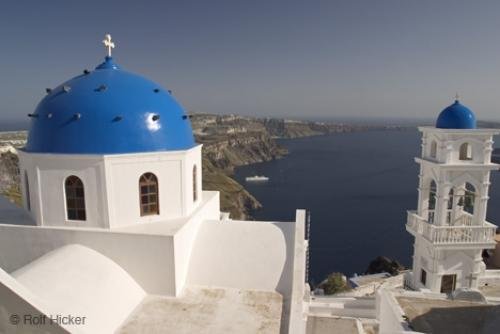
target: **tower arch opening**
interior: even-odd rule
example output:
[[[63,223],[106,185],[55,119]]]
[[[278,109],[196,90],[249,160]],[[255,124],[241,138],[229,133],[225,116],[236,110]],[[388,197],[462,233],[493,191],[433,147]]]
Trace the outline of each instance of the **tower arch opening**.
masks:
[[[435,181],[431,180],[429,185],[428,204],[427,208],[428,212],[428,222],[432,224],[434,221],[436,205],[436,200],[437,186]]]
[[[459,160],[468,161],[468,160],[472,160],[472,147],[470,143],[466,142],[460,145],[459,152]]]
[[[467,182],[464,187],[463,196],[461,200],[461,204],[463,211],[468,213],[472,215],[474,214],[474,207],[476,194],[476,190],[474,186],[471,183]]]
[[[437,156],[437,143],[434,139],[431,143],[430,150],[430,157],[432,158],[436,158]]]

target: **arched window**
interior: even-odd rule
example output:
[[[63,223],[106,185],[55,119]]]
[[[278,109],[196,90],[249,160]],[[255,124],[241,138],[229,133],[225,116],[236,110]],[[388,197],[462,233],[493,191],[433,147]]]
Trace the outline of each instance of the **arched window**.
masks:
[[[85,198],[84,187],[83,183],[79,177],[73,175],[66,178],[65,183],[65,194],[66,200],[67,220],[78,220],[85,221],[86,219]]]
[[[434,210],[436,205],[436,194],[437,188],[436,184],[434,180],[432,180],[430,184],[429,190],[429,194],[428,209],[430,210]]]
[[[28,175],[26,169],[24,172],[24,177],[25,193],[26,207],[28,211],[31,211],[30,191],[29,184]]]
[[[447,222],[449,225],[452,221],[452,214],[454,203],[454,190],[452,187],[449,192],[447,207]]]
[[[430,155],[432,158],[436,158],[437,154],[437,142],[434,140],[431,142]]]
[[[159,196],[158,181],[156,176],[152,173],[149,172],[142,175],[139,180],[140,200],[140,210],[141,216],[154,215],[159,215]]]
[[[454,190],[452,187],[449,192],[448,205],[448,210],[454,209],[453,208],[454,194]]]
[[[463,210],[471,214],[475,213],[474,212],[475,194],[476,191],[475,188],[472,184],[466,182],[465,187],[464,197],[463,206]]]
[[[434,180],[433,179],[430,183],[429,191],[428,206],[428,221],[429,223],[433,223],[435,214],[434,215],[436,204],[436,194],[437,188],[436,184]]]
[[[470,144],[468,143],[464,143],[460,146],[459,153],[459,159],[462,160],[472,160],[472,149]]]
[[[193,202],[196,202],[198,198],[197,183],[197,167],[195,164],[193,167],[192,177],[193,179]]]

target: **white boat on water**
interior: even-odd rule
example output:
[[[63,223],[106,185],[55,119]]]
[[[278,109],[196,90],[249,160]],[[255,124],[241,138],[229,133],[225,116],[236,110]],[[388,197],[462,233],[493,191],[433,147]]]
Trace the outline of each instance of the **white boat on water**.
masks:
[[[265,182],[269,180],[269,178],[264,176],[258,176],[257,175],[248,177],[245,178],[246,182]]]

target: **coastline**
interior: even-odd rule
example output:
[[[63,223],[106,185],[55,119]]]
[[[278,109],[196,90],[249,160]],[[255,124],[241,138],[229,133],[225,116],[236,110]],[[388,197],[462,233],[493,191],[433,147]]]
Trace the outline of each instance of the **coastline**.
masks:
[[[328,122],[300,121],[282,119],[252,118],[233,115],[224,115],[194,114],[192,118],[193,128],[198,142],[204,145],[203,154],[208,164],[204,164],[204,189],[211,190],[217,190],[221,192],[221,210],[229,213],[233,219],[253,219],[252,213],[263,207],[258,199],[245,188],[234,176],[235,168],[284,158],[289,152],[277,140],[283,140],[319,136],[338,133],[347,133],[365,131],[403,131],[415,127],[409,126],[351,124]]]

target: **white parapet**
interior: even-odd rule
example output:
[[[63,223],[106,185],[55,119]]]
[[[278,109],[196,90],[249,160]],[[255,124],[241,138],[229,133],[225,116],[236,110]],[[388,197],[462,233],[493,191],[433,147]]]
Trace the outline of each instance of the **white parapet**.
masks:
[[[487,222],[483,222],[483,224],[479,226],[468,225],[440,226],[433,225],[423,218],[417,215],[415,211],[408,211],[408,221],[406,225],[406,230],[415,236],[418,235],[422,236],[430,242],[436,245],[452,245],[475,244],[479,247],[484,248],[494,248],[495,244],[495,237],[497,226]]]

